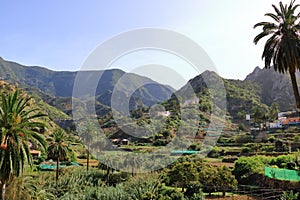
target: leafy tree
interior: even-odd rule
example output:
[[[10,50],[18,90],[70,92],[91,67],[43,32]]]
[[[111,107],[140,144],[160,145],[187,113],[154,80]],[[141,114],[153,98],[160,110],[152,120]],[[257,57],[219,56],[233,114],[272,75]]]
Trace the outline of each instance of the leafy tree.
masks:
[[[171,135],[170,130],[164,129],[162,132],[162,133],[165,139],[166,138],[167,138]]]
[[[63,130],[62,129],[58,129],[53,133],[53,137],[54,141],[49,145],[48,150],[48,156],[56,160],[56,184],[58,183],[59,173],[59,161],[68,158],[68,157],[70,150],[65,142],[67,141],[67,139]]]
[[[251,175],[255,173],[258,173],[263,172],[264,168],[265,165],[271,162],[271,158],[263,156],[252,156],[250,157],[241,157],[237,160],[235,162],[234,166],[233,173],[238,181],[242,181],[240,180],[246,179]]]
[[[217,191],[221,191],[223,192],[223,196],[225,196],[226,189],[229,190],[236,189],[238,183],[231,171],[228,167],[222,166],[218,166],[204,165],[200,171],[199,172],[199,181],[201,184],[203,188],[203,190],[209,192],[209,193]]]
[[[261,122],[264,118],[264,112],[260,107],[256,106],[253,110],[253,115],[255,123],[256,122]]]
[[[218,188],[220,188],[223,193],[223,196],[225,196],[225,193],[226,189],[229,190],[236,189],[237,185],[238,185],[237,181],[234,176],[231,172],[231,170],[225,166],[220,166],[222,167],[215,167],[216,175],[213,180],[213,181]]]
[[[270,120],[276,120],[278,118],[279,108],[279,104],[277,103],[272,103],[272,104],[269,111],[269,116]]]
[[[24,97],[19,95],[19,91],[15,91],[14,93],[11,93],[6,96],[2,94],[0,109],[0,172],[0,182],[2,193],[2,200],[6,199],[5,198],[5,189],[7,184],[12,181],[14,177],[18,177],[23,171],[25,163],[26,162],[32,165],[32,158],[30,152],[29,142],[37,144],[41,147],[45,149],[46,144],[44,138],[38,131],[39,128],[42,129],[45,127],[45,123],[37,122],[36,120],[46,115],[44,115],[39,113],[37,109],[30,108],[30,102],[31,98]]]
[[[294,5],[295,0],[291,0],[290,5],[283,5],[282,1],[279,4],[279,8],[274,5],[272,5],[276,13],[268,13],[264,15],[272,18],[273,22],[261,22],[256,24],[254,28],[258,27],[262,27],[262,32],[257,35],[254,39],[254,43],[257,44],[259,40],[267,36],[269,36],[268,40],[266,41],[262,55],[262,59],[264,59],[266,68],[270,68],[272,63],[274,65],[274,69],[280,73],[284,73],[289,72],[292,83],[295,98],[296,102],[296,106],[299,111],[300,107],[300,97],[295,74],[296,70],[300,68],[300,34],[299,36],[300,26],[298,20],[300,16],[299,14],[295,12],[299,4]]]
[[[170,183],[174,185],[176,185],[182,188],[182,193],[186,187],[187,189],[188,184],[191,182],[196,181],[198,180],[198,176],[197,167],[194,162],[184,161],[186,162],[177,162],[168,173],[170,179]]]
[[[246,112],[244,111],[239,111],[237,114],[237,118],[241,120],[245,120],[246,114]]]
[[[189,183],[185,192],[184,195],[190,199],[199,199],[198,198],[196,198],[196,194],[197,196],[197,197],[201,196],[204,200],[203,195],[203,194],[201,190],[201,184],[198,182],[192,182],[190,183]]]

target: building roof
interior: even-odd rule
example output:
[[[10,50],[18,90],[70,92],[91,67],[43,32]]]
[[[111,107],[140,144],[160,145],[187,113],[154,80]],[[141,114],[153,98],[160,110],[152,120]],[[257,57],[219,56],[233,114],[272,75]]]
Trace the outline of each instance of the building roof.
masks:
[[[30,154],[33,155],[40,155],[41,153],[41,151],[37,150],[30,150]]]
[[[291,118],[288,118],[282,121],[282,124],[285,125],[297,122],[300,122],[300,117],[295,117]]]

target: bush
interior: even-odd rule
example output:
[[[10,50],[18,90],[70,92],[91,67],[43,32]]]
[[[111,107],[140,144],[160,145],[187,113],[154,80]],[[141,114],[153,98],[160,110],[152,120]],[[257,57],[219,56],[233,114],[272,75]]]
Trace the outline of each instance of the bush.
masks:
[[[205,200],[205,195],[204,197],[203,193],[196,193],[194,194],[193,195],[193,196],[188,199],[190,200]]]
[[[158,196],[158,192],[161,180],[160,175],[156,173],[151,173],[153,174],[147,174],[136,176],[131,178],[126,182],[124,184],[124,188],[132,199],[153,199]]]
[[[208,154],[207,156],[211,158],[218,158],[219,157],[221,152],[223,151],[219,150],[221,149],[215,146]]]
[[[267,152],[271,152],[275,151],[275,147],[271,145],[267,145],[269,146],[263,146],[261,147],[261,151]]]
[[[247,128],[245,124],[239,124],[238,129],[239,127],[239,130],[243,131],[247,131]]]
[[[203,193],[201,191],[201,186],[200,182],[190,182],[192,183],[188,184],[187,188],[184,194],[184,196],[189,197],[191,197],[195,195],[193,194],[197,194],[201,193],[199,194]]]
[[[253,142],[253,139],[251,135],[245,134],[246,135],[241,135],[237,136],[235,140],[237,144],[238,143],[248,143]]]
[[[239,181],[243,179],[247,179],[251,174],[256,173],[263,173],[264,169],[264,166],[270,162],[270,158],[269,158],[265,156],[254,156],[250,157],[241,157],[237,160],[235,161],[233,173],[237,179]]]
[[[269,142],[274,143],[276,139],[275,136],[274,137],[273,135],[269,137],[268,140]]]
[[[87,159],[87,154],[82,154],[76,157],[79,159]]]
[[[280,155],[282,156],[274,157],[272,158],[270,162],[270,165],[275,165],[279,167],[280,168],[285,168],[287,164],[287,163],[295,161],[296,158],[295,155]]]
[[[241,152],[244,153],[250,153],[251,151],[252,150],[248,147],[242,147]]]
[[[153,145],[156,146],[163,146],[167,145],[167,141],[160,139],[158,139],[154,141]]]

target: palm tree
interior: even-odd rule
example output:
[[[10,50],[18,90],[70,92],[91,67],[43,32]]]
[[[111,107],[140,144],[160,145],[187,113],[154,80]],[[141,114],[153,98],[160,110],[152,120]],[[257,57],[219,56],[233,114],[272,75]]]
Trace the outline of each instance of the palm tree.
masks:
[[[66,141],[66,137],[63,130],[62,129],[58,129],[53,133],[53,137],[54,141],[49,145],[48,150],[48,157],[50,157],[56,160],[56,185],[58,184],[59,170],[59,161],[68,158],[69,151],[70,151],[68,147],[65,142]]]
[[[85,130],[81,135],[81,137],[83,140],[83,141],[87,146],[87,171],[89,170],[89,166],[90,152],[91,143],[93,139],[93,137],[95,133],[95,126],[90,122],[89,121],[86,125]]]
[[[32,165],[32,158],[30,151],[29,142],[37,145],[44,149],[45,149],[46,143],[43,136],[38,132],[37,128],[44,128],[46,124],[36,121],[36,120],[46,115],[40,114],[37,109],[30,108],[30,102],[31,98],[22,96],[19,95],[18,89],[16,92],[10,93],[6,97],[3,93],[2,95],[0,107],[0,183],[2,194],[1,196],[3,200],[5,199],[5,191],[6,185],[12,181],[14,177],[20,176],[23,171],[26,162],[30,165]]]
[[[94,150],[95,153],[96,151],[96,159],[99,160],[99,154],[107,145],[107,138],[105,138],[105,136],[99,134],[98,133],[94,139],[93,137],[93,141],[90,147],[90,148]]]
[[[129,155],[125,157],[124,162],[124,166],[131,167],[131,173],[133,177],[134,175],[136,172],[135,173],[135,168],[139,167],[140,165],[140,160],[135,156],[131,156]]]
[[[272,5],[276,13],[268,13],[264,15],[270,17],[275,21],[273,22],[261,22],[256,24],[254,28],[258,27],[262,27],[263,31],[254,38],[254,43],[257,44],[259,40],[266,36],[270,36],[266,42],[264,48],[262,59],[264,59],[266,68],[270,68],[272,62],[274,69],[280,73],[289,73],[291,80],[295,98],[296,102],[296,106],[298,111],[300,110],[300,98],[295,73],[297,69],[300,69],[300,27],[299,20],[300,14],[294,12],[300,4],[294,5],[295,0],[291,0],[290,5],[283,5],[282,1],[279,4],[280,7],[278,8],[274,5]]]
[[[98,164],[98,168],[102,170],[106,170],[106,176],[108,177],[111,171],[112,174],[114,171],[113,165],[114,166],[116,166],[115,157],[114,157],[110,155],[105,155],[107,156],[102,157]]]

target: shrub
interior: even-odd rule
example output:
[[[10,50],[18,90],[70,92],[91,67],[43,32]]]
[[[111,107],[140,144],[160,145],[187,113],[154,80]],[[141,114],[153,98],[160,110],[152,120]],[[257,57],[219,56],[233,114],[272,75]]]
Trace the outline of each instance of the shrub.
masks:
[[[270,158],[269,158],[265,156],[254,156],[250,157],[241,157],[237,160],[235,161],[233,173],[238,180],[239,181],[243,179],[248,178],[251,174],[256,173],[263,173],[264,169],[264,166],[270,162]]]
[[[133,177],[126,182],[124,184],[124,188],[132,199],[153,199],[153,198],[158,196],[158,192],[160,184],[161,181],[160,176],[157,172],[152,174],[146,174]]]
[[[191,197],[195,195],[193,194],[197,194],[202,193],[201,190],[201,186],[200,182],[192,182],[190,183],[189,183],[186,190],[184,194],[187,197]]]
[[[242,153],[250,153],[251,151],[252,150],[248,147],[242,147],[241,150]]]
[[[267,145],[269,146],[263,146],[261,147],[261,151],[270,152],[271,152],[275,151],[275,147],[271,145]]]
[[[275,136],[274,137],[273,135],[269,137],[268,140],[269,142],[274,143],[276,139]]]
[[[213,149],[208,153],[208,157],[213,158],[218,158],[219,157],[221,152],[223,152],[219,149],[221,148],[219,148],[217,146],[213,147]]]
[[[238,143],[248,143],[253,142],[253,139],[251,135],[245,134],[246,135],[241,135],[237,136],[235,140],[237,144]]]
[[[295,161],[296,158],[295,155],[280,155],[282,156],[274,157],[272,158],[270,162],[270,165],[275,165],[279,167],[280,168],[285,168],[287,163],[294,161]]]
[[[283,193],[281,197],[280,196],[280,200],[297,200],[298,198],[299,193],[295,193],[291,190],[289,193],[285,191]]]

